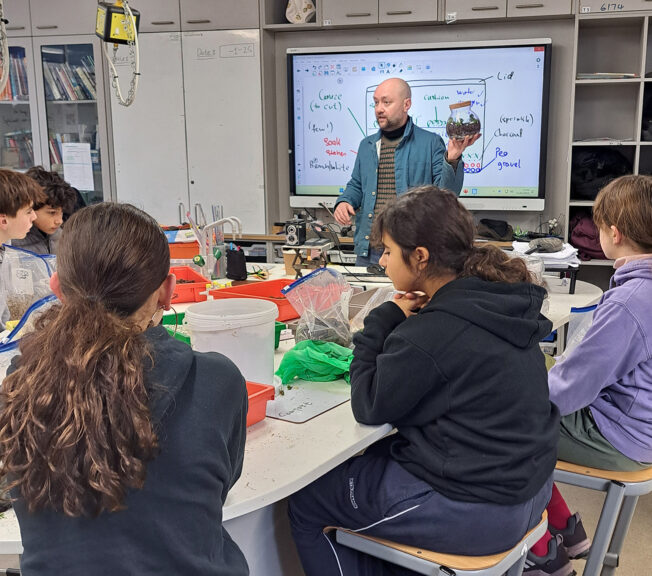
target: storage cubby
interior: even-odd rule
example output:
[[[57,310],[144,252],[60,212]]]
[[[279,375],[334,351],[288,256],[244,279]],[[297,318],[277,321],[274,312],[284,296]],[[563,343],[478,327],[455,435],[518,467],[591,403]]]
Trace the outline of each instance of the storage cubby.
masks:
[[[645,82],[644,87],[644,91],[642,107],[640,138],[641,142],[652,142],[652,82]]]
[[[583,226],[582,224],[578,224],[578,219],[582,216],[588,216],[592,219],[592,210],[591,206],[571,206],[569,210],[569,243],[577,248],[580,253],[579,256],[582,259],[587,254],[586,250],[591,250],[591,260],[584,260],[585,264],[590,262],[594,265],[607,265],[613,262],[606,259],[599,246],[599,239],[597,230],[591,242],[588,242],[585,235],[581,243],[576,242],[571,236],[573,228],[578,225]],[[593,250],[599,250],[599,252],[593,252]]]
[[[637,104],[639,96],[640,82],[617,83],[613,81],[600,84],[576,84],[574,117],[573,122],[573,138],[575,142],[598,140],[634,141],[638,138],[639,129],[637,123]]]
[[[573,146],[572,150],[571,165],[570,202],[590,205],[599,191],[600,182],[605,183],[610,179],[628,173],[633,173],[635,162],[636,147],[632,145],[626,146]]]
[[[303,24],[295,24],[288,22],[286,15],[287,0],[265,0],[261,2],[262,18],[262,23],[264,28],[279,29],[301,29],[302,27],[313,28],[319,26],[320,22],[319,16],[321,7],[321,0],[314,0],[317,11],[315,15],[311,17],[310,22]]]
[[[577,64],[577,74],[595,74],[599,73],[632,74],[640,77],[642,57],[641,48],[645,18],[637,17],[635,18],[595,18],[578,21]]]
[[[652,143],[648,144],[642,145],[640,149],[640,153],[638,173],[648,175],[652,175]]]
[[[602,8],[600,13],[583,0],[575,23],[576,31],[573,102],[571,112],[572,129],[569,153],[568,180],[568,227],[566,235],[570,243],[573,220],[579,212],[591,212],[595,197],[601,188],[614,178],[627,173],[652,174],[652,41],[650,37],[652,16],[647,13],[626,12],[631,8],[622,8],[623,12],[610,13]],[[608,266],[613,263],[609,260],[596,256],[582,265]]]
[[[652,30],[652,22],[648,17],[647,29],[647,33],[646,56],[644,70],[644,77],[652,79],[652,36],[651,38]]]

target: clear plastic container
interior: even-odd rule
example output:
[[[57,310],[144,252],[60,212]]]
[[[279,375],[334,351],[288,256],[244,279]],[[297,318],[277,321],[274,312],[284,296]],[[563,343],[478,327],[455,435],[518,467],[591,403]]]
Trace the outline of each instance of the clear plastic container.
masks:
[[[481,124],[479,118],[471,109],[471,101],[465,101],[452,104],[449,107],[451,112],[446,124],[446,131],[449,138],[458,139],[462,140],[466,136],[473,136],[481,131]]]

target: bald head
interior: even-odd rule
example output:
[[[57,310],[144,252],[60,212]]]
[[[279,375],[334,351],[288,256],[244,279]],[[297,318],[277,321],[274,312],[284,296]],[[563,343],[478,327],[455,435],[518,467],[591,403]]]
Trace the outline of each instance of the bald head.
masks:
[[[408,119],[408,111],[411,105],[411,90],[407,82],[399,78],[389,78],[378,85],[374,93],[374,104],[376,117],[379,127],[383,130],[387,132],[395,130],[404,125]]]
[[[383,87],[394,92],[399,98],[404,99],[411,99],[411,89],[408,83],[402,79],[396,77],[394,78],[390,78],[386,80],[379,84],[378,88]]]

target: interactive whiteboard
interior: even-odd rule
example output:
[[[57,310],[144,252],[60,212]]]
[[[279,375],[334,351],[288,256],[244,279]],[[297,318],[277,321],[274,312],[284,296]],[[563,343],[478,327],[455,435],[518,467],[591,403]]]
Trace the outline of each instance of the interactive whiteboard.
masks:
[[[461,196],[481,200],[482,208],[510,209],[508,200],[514,199],[519,209],[543,209],[550,53],[550,38],[523,41],[505,41],[477,44],[450,44],[386,48],[288,49],[288,61],[290,113],[291,191],[295,197],[335,197],[343,191],[350,177],[360,141],[378,130],[374,112],[373,93],[379,83],[388,78],[399,77],[407,81],[412,91],[412,106],[409,113],[416,126],[438,133],[447,143],[446,123],[450,113],[449,104],[470,100],[471,108],[482,124],[482,137],[464,152],[465,176]]]

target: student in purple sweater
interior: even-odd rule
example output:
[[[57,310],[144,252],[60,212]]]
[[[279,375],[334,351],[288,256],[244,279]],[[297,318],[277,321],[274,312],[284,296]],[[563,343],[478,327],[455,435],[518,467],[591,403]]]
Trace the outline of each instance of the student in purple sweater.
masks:
[[[593,218],[600,232],[600,243],[606,256],[615,260],[610,289],[603,296],[594,313],[593,324],[580,344],[562,361],[556,364],[549,372],[550,399],[558,406],[561,416],[558,459],[592,467],[609,470],[634,471],[652,466],[652,298],[652,176],[631,175],[615,179],[599,193],[593,208]],[[556,542],[563,542],[569,557],[576,558],[587,554],[590,544],[577,513],[572,515],[555,487],[548,507],[550,532],[560,534],[548,548],[551,553],[556,551]],[[539,575],[552,574],[543,561],[530,554],[533,564],[525,573]],[[532,549],[533,553],[550,539],[548,535]],[[548,565],[554,565],[552,554],[548,554]]]

